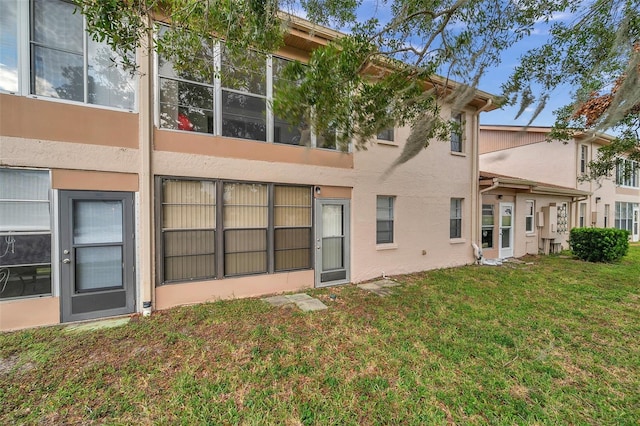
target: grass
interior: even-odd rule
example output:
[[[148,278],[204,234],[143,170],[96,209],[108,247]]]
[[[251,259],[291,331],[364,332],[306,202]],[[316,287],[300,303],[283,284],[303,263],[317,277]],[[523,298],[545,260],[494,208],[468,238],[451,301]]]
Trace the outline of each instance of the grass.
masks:
[[[135,318],[125,327],[69,334],[62,326],[0,334],[0,424],[314,424],[616,424],[638,424],[640,412],[640,245],[634,245],[619,264],[592,264],[558,256],[526,258],[526,262],[498,267],[461,267],[396,277],[403,285],[385,299],[352,286],[308,291],[328,304],[330,309],[306,314],[292,307],[274,308],[257,299],[223,301],[156,313],[150,318]]]

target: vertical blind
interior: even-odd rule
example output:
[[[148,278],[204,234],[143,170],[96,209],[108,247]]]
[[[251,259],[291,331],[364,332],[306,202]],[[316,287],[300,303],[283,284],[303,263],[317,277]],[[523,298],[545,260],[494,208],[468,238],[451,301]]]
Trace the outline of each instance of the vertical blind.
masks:
[[[173,281],[215,277],[216,273],[215,252],[216,199],[216,183],[209,181],[181,180],[163,180],[163,238],[164,260],[164,281]]]
[[[164,255],[164,282],[275,272],[312,268],[312,195],[310,187],[234,182],[164,179],[162,185],[162,239]],[[216,247],[218,231],[222,233],[222,247]],[[222,265],[216,266],[216,252],[220,251]],[[216,210],[222,213],[221,220],[216,219]],[[221,201],[221,206],[216,205],[217,196]],[[270,259],[274,261],[270,271]],[[221,190],[221,194],[216,195],[216,190]]]

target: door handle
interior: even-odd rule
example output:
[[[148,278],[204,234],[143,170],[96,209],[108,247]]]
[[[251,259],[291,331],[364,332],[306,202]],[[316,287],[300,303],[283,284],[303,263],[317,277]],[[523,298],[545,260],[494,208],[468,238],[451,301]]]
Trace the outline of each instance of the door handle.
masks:
[[[66,264],[70,264],[71,263],[70,259],[66,258],[62,260],[62,263]]]

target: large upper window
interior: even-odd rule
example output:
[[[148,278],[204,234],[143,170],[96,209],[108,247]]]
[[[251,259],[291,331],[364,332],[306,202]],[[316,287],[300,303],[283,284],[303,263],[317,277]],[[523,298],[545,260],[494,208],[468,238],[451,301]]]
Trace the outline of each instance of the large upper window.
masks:
[[[205,60],[211,62],[211,70],[218,70],[209,76],[195,75],[187,71],[178,70],[169,59],[160,56],[158,60],[159,80],[159,125],[164,128],[286,144],[310,146],[312,142],[310,132],[304,123],[289,123],[275,114],[272,107],[273,95],[277,91],[278,83],[283,80],[282,73],[288,61],[284,59],[251,51],[240,57],[231,54],[225,47],[224,43],[213,40],[203,40]],[[336,149],[335,137],[327,139],[320,134],[315,140],[318,147]],[[160,26],[160,32],[166,31],[166,27]]]
[[[86,34],[84,17],[79,13],[74,13],[76,7],[72,2],[60,0],[33,0],[29,3],[18,0],[2,0],[0,6],[0,89],[8,91],[131,110],[135,109],[135,79],[120,67],[116,66],[120,59],[105,43],[95,42]],[[28,28],[29,38],[24,40],[19,37],[23,28]],[[28,81],[21,81],[22,69],[28,70]]]
[[[50,181],[49,171],[0,168],[0,299],[51,294],[51,234],[49,193]]]
[[[1,0],[0,6],[0,90],[15,92],[19,91],[18,77],[19,73],[18,62],[18,0]]]
[[[162,192],[161,260],[162,283],[219,278],[233,276],[267,273],[312,268],[312,196],[310,187],[255,183],[178,179],[165,178],[161,180]]]
[[[632,187],[640,187],[640,167],[636,161],[624,159],[620,159],[616,165],[616,184],[618,185]]]

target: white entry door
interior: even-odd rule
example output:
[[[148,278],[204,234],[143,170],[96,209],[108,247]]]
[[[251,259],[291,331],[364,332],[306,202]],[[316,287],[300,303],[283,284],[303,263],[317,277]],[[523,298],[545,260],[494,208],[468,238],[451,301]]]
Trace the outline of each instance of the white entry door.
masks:
[[[513,223],[514,203],[500,203],[499,206],[500,210],[499,229],[499,259],[513,257],[514,252],[513,249]]]
[[[342,199],[316,199],[316,220],[315,227],[316,237],[315,278],[316,288],[348,283],[350,279],[350,240],[349,211],[350,201]]]

